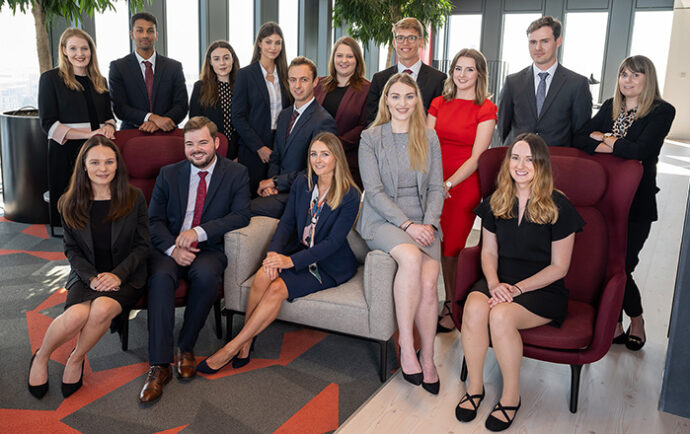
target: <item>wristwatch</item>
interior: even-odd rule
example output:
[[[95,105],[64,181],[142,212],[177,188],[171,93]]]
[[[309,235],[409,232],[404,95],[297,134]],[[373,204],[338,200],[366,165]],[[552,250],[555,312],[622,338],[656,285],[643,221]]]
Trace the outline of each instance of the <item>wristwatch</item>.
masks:
[[[603,135],[604,138],[613,136],[613,133],[609,132],[605,133]]]
[[[451,189],[453,186],[451,181],[446,181],[445,184],[446,188]]]

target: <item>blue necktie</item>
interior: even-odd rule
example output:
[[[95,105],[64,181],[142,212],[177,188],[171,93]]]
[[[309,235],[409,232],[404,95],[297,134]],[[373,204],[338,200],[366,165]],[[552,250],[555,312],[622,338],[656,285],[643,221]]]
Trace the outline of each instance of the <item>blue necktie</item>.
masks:
[[[539,117],[545,100],[546,94],[546,79],[550,73],[547,72],[541,72],[537,75],[541,78],[537,89],[536,98],[537,113],[537,117]]]

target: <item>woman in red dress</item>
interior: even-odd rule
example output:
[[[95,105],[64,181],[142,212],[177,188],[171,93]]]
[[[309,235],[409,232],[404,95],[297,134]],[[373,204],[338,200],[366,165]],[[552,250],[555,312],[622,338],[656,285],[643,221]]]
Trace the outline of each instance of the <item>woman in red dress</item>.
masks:
[[[476,171],[479,157],[489,146],[497,118],[497,106],[489,99],[487,65],[486,60],[482,53],[473,49],[462,49],[455,56],[451,64],[449,75],[445,83],[443,94],[432,101],[428,112],[427,127],[435,129],[441,144],[443,164],[444,184],[446,196],[440,222],[443,234],[442,263],[446,297],[437,328],[437,332],[449,332],[454,328],[451,316],[451,302],[458,254],[465,244],[475,219],[474,209],[479,203],[481,198],[478,175]]]

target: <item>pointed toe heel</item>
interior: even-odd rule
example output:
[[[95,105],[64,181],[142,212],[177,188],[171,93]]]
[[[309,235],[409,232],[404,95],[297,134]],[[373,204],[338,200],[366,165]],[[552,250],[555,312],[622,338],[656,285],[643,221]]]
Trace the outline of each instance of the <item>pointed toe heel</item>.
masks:
[[[434,395],[438,395],[439,394],[440,386],[440,379],[433,383],[422,382],[422,388],[428,392]]]
[[[69,397],[82,387],[83,383],[83,379],[84,367],[85,360],[82,361],[81,374],[80,379],[75,383],[66,383],[62,382],[61,386],[61,390],[64,398]]]
[[[31,394],[37,399],[41,399],[45,396],[49,389],[49,385],[48,381],[40,385],[31,385],[27,379],[28,388]],[[30,379],[30,374],[34,359],[35,359],[36,353],[34,353],[30,361],[29,372],[29,377]]]

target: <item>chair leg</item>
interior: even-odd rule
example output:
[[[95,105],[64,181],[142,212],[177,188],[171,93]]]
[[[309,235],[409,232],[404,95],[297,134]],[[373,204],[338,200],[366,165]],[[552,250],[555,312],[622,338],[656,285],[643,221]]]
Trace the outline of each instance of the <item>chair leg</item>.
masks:
[[[218,299],[214,304],[213,311],[214,309],[214,314],[216,330],[216,334],[218,339],[222,339],[223,337],[221,314],[221,311],[220,302]]]
[[[120,328],[120,336],[122,348],[123,351],[128,351],[128,337],[129,321],[129,317],[130,311],[129,310],[122,312],[122,322]]]
[[[465,357],[463,355],[462,366],[460,376],[461,381],[466,381],[468,374],[467,366]]]
[[[233,319],[236,312],[233,310],[226,309],[226,342],[229,342],[233,337]]]
[[[575,365],[571,365],[571,383],[570,410],[571,413],[576,413],[578,404],[579,392],[580,375],[581,373],[582,365]]]
[[[385,382],[388,378],[387,365],[387,359],[388,341],[383,341],[379,340],[381,341],[377,341],[379,345],[380,349],[380,378],[381,382]]]

